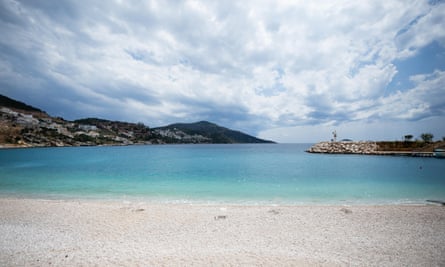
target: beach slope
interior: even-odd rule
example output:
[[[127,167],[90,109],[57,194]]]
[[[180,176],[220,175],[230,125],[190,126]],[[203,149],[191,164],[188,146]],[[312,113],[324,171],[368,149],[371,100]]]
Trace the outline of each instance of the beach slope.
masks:
[[[284,266],[445,266],[445,208],[431,205],[417,206],[261,206],[164,204],[123,201],[47,200],[0,198],[0,266],[93,266],[160,266],[249,266],[253,265]]]

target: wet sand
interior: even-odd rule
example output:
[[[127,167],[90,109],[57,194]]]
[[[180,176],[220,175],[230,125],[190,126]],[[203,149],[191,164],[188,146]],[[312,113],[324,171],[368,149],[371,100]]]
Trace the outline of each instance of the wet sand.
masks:
[[[414,206],[392,205],[382,206],[259,206],[221,205],[161,204],[146,202],[79,200],[48,200],[0,198],[0,266],[208,266],[408,266],[445,266],[445,207],[432,205]]]

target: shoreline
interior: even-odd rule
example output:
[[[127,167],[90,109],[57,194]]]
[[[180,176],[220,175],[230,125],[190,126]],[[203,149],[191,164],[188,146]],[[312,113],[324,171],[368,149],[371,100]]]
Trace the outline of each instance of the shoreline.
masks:
[[[316,154],[340,154],[382,156],[399,156],[414,157],[441,158],[441,156],[436,155],[435,149],[444,145],[445,143],[440,141],[433,143],[419,143],[423,146],[417,147],[420,144],[416,142],[386,141],[361,141],[357,142],[351,141],[326,141],[322,142],[319,142],[313,145],[304,152]]]
[[[57,205],[62,204],[97,205],[100,206],[114,206],[131,207],[137,209],[144,206],[149,207],[179,207],[184,208],[188,207],[205,208],[217,208],[221,207],[228,208],[253,209],[258,208],[287,208],[291,209],[296,208],[319,209],[317,208],[328,209],[359,209],[400,208],[409,207],[430,208],[442,208],[445,214],[444,201],[436,200],[422,202],[380,203],[308,203],[304,202],[298,203],[274,203],[222,202],[207,202],[203,201],[189,202],[174,201],[166,202],[140,198],[129,198],[115,199],[111,198],[107,199],[99,198],[58,198],[24,197],[4,196],[0,195],[0,204],[10,202],[53,204]]]
[[[379,151],[363,153],[345,152],[313,152],[308,150],[304,152],[315,154],[322,154],[343,155],[355,155],[376,156],[385,156],[406,157],[420,157],[433,158],[435,157],[434,152],[414,152],[408,151],[410,152],[402,151]]]
[[[0,256],[0,266],[45,265],[73,266],[88,265],[114,266],[125,265],[158,265],[175,266],[179,265],[212,266],[242,265],[321,266],[371,266],[444,265],[445,259],[445,208],[437,205],[403,205],[357,206],[333,205],[320,206],[302,205],[258,205],[253,206],[218,204],[165,204],[116,200],[54,200],[18,198],[0,197]]]
[[[0,144],[0,150],[17,149],[35,149],[44,148],[42,149],[49,148],[70,148],[93,147],[115,147],[148,146],[193,146],[216,145],[228,146],[233,145],[275,145],[279,143],[133,143],[131,144],[111,144],[89,145],[69,145],[59,146],[55,145],[45,146],[28,146],[24,145],[6,144]],[[306,144],[306,143],[300,143],[302,144]],[[295,143],[296,144],[301,144],[299,143]]]
[[[56,194],[52,195],[48,194],[34,194],[24,193],[22,194],[16,193],[0,193],[0,199],[21,200],[52,201],[63,201],[116,203],[144,203],[156,205],[186,205],[209,206],[219,206],[223,205],[228,206],[253,207],[264,206],[273,206],[296,207],[300,206],[315,207],[332,206],[359,207],[382,206],[414,206],[437,205],[441,203],[445,203],[445,199],[439,198],[405,199],[384,199],[348,200],[344,199],[332,200],[300,200],[278,199],[274,200],[246,199],[189,199],[156,197],[152,197],[133,195],[110,195],[106,196],[100,195],[72,195]]]

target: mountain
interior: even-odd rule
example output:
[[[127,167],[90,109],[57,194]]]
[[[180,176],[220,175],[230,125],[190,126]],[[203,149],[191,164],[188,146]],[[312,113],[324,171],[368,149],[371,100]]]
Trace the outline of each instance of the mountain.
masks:
[[[201,143],[273,143],[272,141],[264,140],[248,135],[239,131],[232,130],[207,121],[199,121],[201,122],[189,123],[177,123],[162,127],[154,128],[153,130],[160,135],[174,139],[178,141],[187,142],[194,139]]]
[[[97,118],[88,118],[71,121],[58,117],[52,117],[39,109],[1,95],[0,96],[0,147],[82,146],[107,145],[157,144],[181,143],[185,144],[194,143],[271,143],[271,141],[262,140],[238,131],[234,131],[209,122],[201,122],[189,124],[180,123],[158,128],[152,129],[142,123],[136,123],[106,120]]]
[[[44,113],[43,111],[39,109],[21,102],[2,95],[0,95],[0,106],[8,108],[15,110],[20,110],[30,112],[35,112]]]

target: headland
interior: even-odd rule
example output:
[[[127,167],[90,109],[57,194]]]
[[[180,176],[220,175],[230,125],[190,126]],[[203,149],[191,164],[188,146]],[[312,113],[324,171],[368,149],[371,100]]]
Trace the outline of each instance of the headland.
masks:
[[[0,148],[37,147],[97,146],[111,146],[147,144],[228,144],[251,143],[273,143],[273,141],[260,139],[245,133],[220,126],[207,121],[201,121],[193,123],[177,123],[161,127],[151,128],[141,123],[117,121],[95,118],[87,118],[71,121],[66,120],[60,117],[53,117],[41,110],[10,98],[0,95]]]

